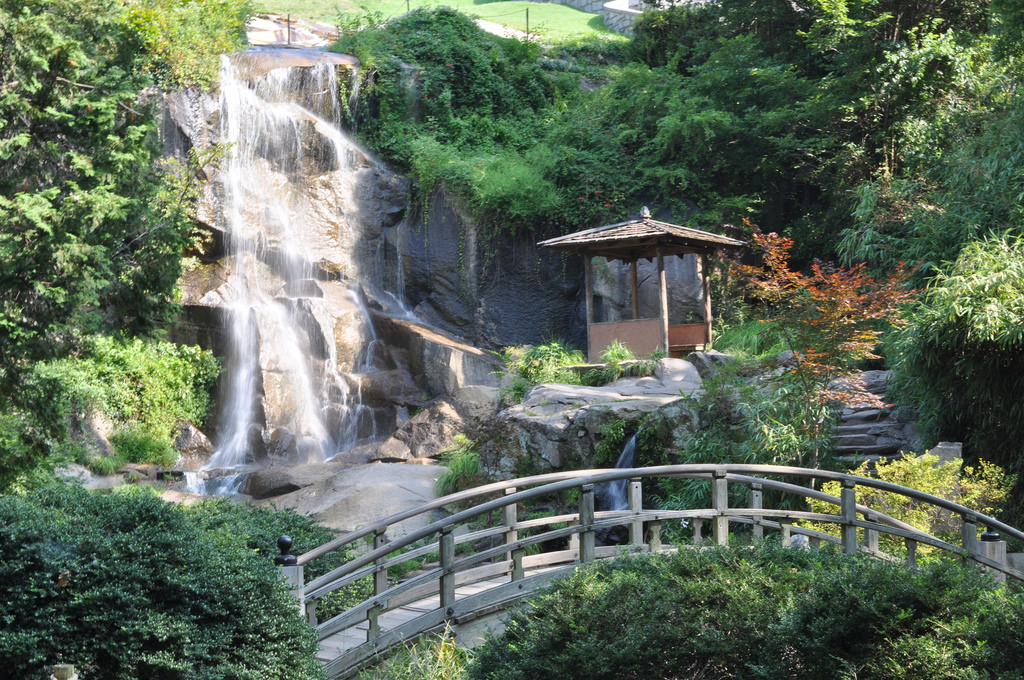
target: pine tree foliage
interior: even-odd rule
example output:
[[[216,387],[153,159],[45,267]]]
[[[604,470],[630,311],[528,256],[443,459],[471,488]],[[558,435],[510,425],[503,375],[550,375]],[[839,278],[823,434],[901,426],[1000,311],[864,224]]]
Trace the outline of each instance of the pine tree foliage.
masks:
[[[134,34],[120,22],[120,3],[103,0],[5,2],[0,10],[0,222],[4,225],[0,238],[0,342],[6,347],[0,365],[0,379],[7,386],[23,360],[63,352],[78,334],[114,327],[140,331],[150,329],[169,314],[168,296],[180,271],[178,263],[187,224],[183,210],[169,193],[157,169],[153,120],[138,99],[145,82],[138,76],[134,62],[140,46]]]

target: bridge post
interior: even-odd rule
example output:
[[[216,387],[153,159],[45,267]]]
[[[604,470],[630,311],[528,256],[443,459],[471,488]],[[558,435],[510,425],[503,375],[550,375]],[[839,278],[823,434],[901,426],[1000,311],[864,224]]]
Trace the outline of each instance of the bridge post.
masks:
[[[304,618],[306,615],[304,589],[304,583],[303,566],[297,564],[297,558],[289,552],[295,543],[289,535],[281,535],[277,542],[280,554],[274,558],[274,563],[281,568],[281,576],[292,588],[292,593],[296,597],[300,613]]]
[[[977,517],[972,514],[964,513],[962,516],[963,522],[961,528],[961,538],[963,550],[963,556],[966,560],[975,557],[978,553],[977,542]]]
[[[381,631],[379,620],[379,616],[383,607],[379,601],[375,601],[373,605],[367,612],[368,627],[367,638],[368,642],[378,637]],[[386,555],[375,561],[374,582],[374,597],[378,596],[388,589],[386,569],[381,568],[386,561]],[[380,527],[374,531],[374,543],[373,547],[375,550],[387,544],[386,528]]]
[[[856,553],[858,547],[856,521],[857,512],[856,505],[856,482],[845,478],[842,482],[841,501],[842,522],[841,529],[841,535],[842,551],[844,555],[852,555]]]
[[[594,484],[583,484],[580,489],[579,506],[580,536],[580,563],[586,563],[593,560],[595,556],[595,535],[593,525],[595,520],[594,511]]]
[[[441,529],[439,540],[441,574],[440,583],[440,607],[448,610],[455,602],[455,584],[454,561],[455,557],[453,525],[447,525]]]
[[[388,575],[386,569],[380,568],[387,560],[387,556],[383,556],[375,561],[374,584],[374,595],[377,596],[384,592],[388,589]],[[378,549],[386,545],[389,541],[386,535],[386,528],[380,527],[375,530],[374,535],[374,550]]]
[[[633,513],[638,514],[642,512],[642,483],[639,478],[630,480],[629,489],[629,508]],[[642,520],[638,519],[633,521],[629,524],[629,541],[631,546],[639,547],[643,545],[643,524]]]
[[[865,529],[865,542],[868,550],[873,553],[877,553],[879,550],[879,536],[877,531],[873,529]],[[871,522],[877,522],[879,518],[873,514],[867,514],[866,519]]]
[[[523,559],[525,552],[521,547],[510,552],[512,556],[511,565],[511,579],[513,582],[522,580],[525,575],[523,564]]]
[[[753,510],[761,510],[763,507],[763,485],[759,483],[754,483],[749,486],[748,502],[749,508]],[[764,530],[761,521],[761,517],[759,513],[752,513],[752,532],[754,537],[758,539],[762,539]]]
[[[662,551],[662,543],[661,534],[662,524],[661,520],[652,520],[648,524],[650,535],[649,548],[651,553],[656,553]]]
[[[704,518],[694,518],[691,523],[692,527],[692,541],[694,545],[698,545],[703,542],[703,536],[702,534]]]
[[[1007,559],[1006,541],[1000,540],[1000,535],[990,530],[983,533],[978,544],[978,550],[979,554],[992,560],[1002,565],[1006,565]],[[986,567],[996,582],[1002,583],[1006,581],[1006,574],[1000,571]]]
[[[913,569],[917,569],[917,560],[916,556],[917,548],[917,541],[912,539],[905,539],[905,544],[907,552],[906,560],[907,566]]]
[[[712,505],[716,514],[713,527],[713,536],[718,545],[728,545],[729,533],[729,519],[724,513],[728,508],[728,483],[725,470],[715,470],[713,474],[712,487]]]
[[[507,529],[504,535],[505,544],[508,545],[515,543],[518,539],[518,533],[515,527],[517,523],[517,507],[514,502],[503,507],[502,511],[504,524]],[[512,487],[505,490],[505,497],[516,493],[516,488]],[[510,561],[514,559],[513,552],[505,553],[505,560]]]

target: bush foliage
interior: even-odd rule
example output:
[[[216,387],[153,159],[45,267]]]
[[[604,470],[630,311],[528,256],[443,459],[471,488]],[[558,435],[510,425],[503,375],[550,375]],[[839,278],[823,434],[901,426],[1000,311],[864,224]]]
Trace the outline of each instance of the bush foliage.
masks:
[[[109,495],[96,495],[74,487],[51,487],[24,495],[0,496],[0,653],[6,676],[45,680],[54,663],[73,663],[84,677],[100,679],[169,678],[219,680],[223,678],[321,678],[324,672],[315,658],[316,638],[301,616],[269,555],[253,549],[252,539],[271,540],[258,548],[272,549],[279,527],[303,535],[297,524],[310,522],[296,515],[276,516],[266,510],[250,515],[243,509],[216,502],[183,509],[166,503],[153,494],[134,487]]]
[[[411,173],[418,182],[421,200],[425,202],[438,185],[464,200],[476,217],[492,227],[494,233],[524,229],[544,233],[554,225],[563,230],[613,216],[628,179],[613,140],[588,107],[569,106],[579,101],[580,68],[571,69],[575,59],[544,59],[537,44],[498,37],[481,30],[469,17],[445,7],[432,10],[418,9],[379,26],[364,27],[343,37],[332,49],[357,55],[365,67],[360,99],[354,114],[356,129],[380,155]]]
[[[923,302],[916,310],[908,327],[897,337],[895,366],[903,400],[919,406],[921,418],[931,437],[963,442],[968,459],[986,458],[1014,473],[1022,471],[1024,426],[1024,344],[1024,239],[1009,236],[985,239],[967,245],[956,260],[941,269],[927,289]]]
[[[124,24],[137,34],[143,46],[143,68],[165,89],[196,85],[208,87],[216,84],[220,66],[220,55],[240,49],[246,42],[245,25],[254,12],[254,3],[248,0],[133,0],[125,3]]]
[[[508,347],[500,354],[506,365],[501,391],[503,398],[509,403],[520,403],[528,390],[535,385],[544,383],[581,384],[581,378],[578,372],[567,367],[585,364],[586,359],[582,352],[571,348],[561,341],[553,340],[539,345]]]
[[[1014,483],[1014,477],[993,464],[981,460],[977,467],[965,467],[960,459],[940,463],[937,456],[928,454],[887,461],[865,462],[853,470],[852,474],[874,477],[883,481],[911,488],[955,502],[983,514],[995,515],[1004,504]],[[930,504],[920,502],[905,496],[867,487],[859,487],[857,501],[953,544],[960,544],[961,520],[959,516]],[[904,540],[882,534],[880,541],[882,550],[892,555],[902,557],[906,550]],[[838,506],[811,499],[812,512],[835,513]],[[822,487],[822,491],[836,497],[841,495],[841,483],[828,481]],[[817,524],[813,528],[839,536],[838,526]],[[927,546],[920,546],[919,553],[927,554],[935,550]]]
[[[597,680],[631,678],[852,678],[876,680],[997,677],[1007,679],[1024,677],[1019,665],[1024,643],[1016,632],[1024,621],[1024,595],[1000,589],[976,569],[945,559],[918,571],[865,557],[844,557],[830,550],[784,549],[766,542],[755,546],[682,551],[675,555],[647,555],[596,562],[580,569],[510,617],[505,634],[480,647],[468,675],[475,680],[538,680],[585,677]]]

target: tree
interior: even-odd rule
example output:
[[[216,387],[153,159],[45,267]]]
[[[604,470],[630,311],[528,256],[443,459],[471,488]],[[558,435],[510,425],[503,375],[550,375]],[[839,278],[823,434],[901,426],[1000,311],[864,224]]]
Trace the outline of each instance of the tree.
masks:
[[[821,455],[819,443],[827,423],[827,403],[856,396],[860,399],[874,399],[870,394],[853,386],[838,388],[835,380],[851,374],[857,361],[873,357],[885,324],[896,326],[901,323],[899,309],[915,294],[905,287],[907,275],[902,266],[884,279],[878,280],[868,275],[863,263],[847,269],[815,261],[810,276],[791,270],[788,263],[793,240],[770,234],[754,234],[753,239],[764,260],[763,266],[738,265],[737,275],[746,278],[751,295],[767,304],[770,311],[769,319],[794,354],[794,366],[784,375],[797,388],[792,394],[801,407],[804,431],[813,441],[811,466],[818,467]]]
[[[848,224],[854,188],[865,182],[898,174],[924,127],[943,121],[973,98],[977,75],[988,63],[989,4],[976,0],[928,3],[899,0],[833,1],[723,0],[645,13],[636,25],[636,55],[653,68],[679,74],[677,93],[661,111],[650,146],[636,161],[656,179],[686,178],[673,189],[724,220],[755,216],[759,224],[796,236],[802,261],[834,247],[831,235]]]
[[[894,365],[901,401],[918,406],[923,424],[931,439],[943,438],[963,442],[966,456],[972,460],[983,457],[1019,475],[1024,468],[1024,445],[1024,347],[1024,238],[1008,235],[975,241],[965,246],[957,259],[939,270],[926,290],[920,305],[911,313],[909,324],[898,334],[894,346]]]
[[[152,50],[153,32],[117,0],[0,0],[0,348],[0,468],[0,486],[39,461],[65,433],[59,381],[32,375],[32,363],[74,354],[89,333],[148,334],[160,328],[173,314],[172,294],[181,270],[182,250],[191,225],[192,172],[174,172],[160,164],[154,119],[139,93],[154,81],[146,72],[170,58]],[[232,13],[239,2],[220,3]],[[202,2],[197,5],[215,7],[218,3]]]
[[[110,328],[145,331],[165,320],[170,312],[169,296],[179,273],[180,251],[188,225],[186,212],[168,195],[157,167],[153,118],[145,113],[138,101],[139,91],[149,82],[136,71],[139,44],[135,34],[121,22],[120,3],[104,0],[4,1],[0,7],[0,221],[0,342],[5,350],[0,361],[0,386],[6,395],[23,362],[64,353],[80,334]]]

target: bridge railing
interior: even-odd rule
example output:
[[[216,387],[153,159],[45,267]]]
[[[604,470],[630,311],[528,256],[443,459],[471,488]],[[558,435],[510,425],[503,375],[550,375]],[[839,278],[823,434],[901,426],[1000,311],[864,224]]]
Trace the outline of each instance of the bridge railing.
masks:
[[[1000,578],[1024,579],[1024,574],[1005,564],[1005,542],[978,541],[979,528],[994,532],[1024,541],[1024,533],[997,520],[940,497],[874,479],[830,471],[778,466],[709,464],[562,472],[497,482],[440,498],[335,539],[296,558],[299,567],[336,550],[355,548],[359,554],[335,570],[298,587],[307,614],[321,641],[340,634],[351,639],[344,652],[326,665],[330,677],[341,677],[375,652],[451,621],[462,621],[503,607],[578,564],[627,551],[668,551],[683,547],[662,540],[666,523],[688,521],[692,529],[691,544],[728,544],[731,524],[748,524],[753,537],[763,537],[765,530],[781,532],[784,544],[805,540],[811,546],[834,541],[846,555],[862,551],[884,559],[897,559],[879,549],[880,535],[903,541],[906,562],[916,566],[918,546],[929,546],[978,563]],[[960,541],[955,544],[929,534],[858,502],[858,488],[876,489],[940,508],[961,519]],[[707,480],[711,485],[711,507],[680,510],[642,508],[643,479],[680,478]],[[328,594],[365,579],[372,581],[372,597],[322,622],[317,617],[317,603]],[[559,494],[579,494],[574,513],[521,519],[518,510]],[[598,511],[595,507],[595,487],[619,480],[628,480],[628,510]],[[765,491],[775,491],[835,508],[832,513],[764,507]],[[382,627],[381,616],[428,597],[436,598],[436,603],[401,625]],[[465,508],[403,535],[390,537],[396,526],[418,516],[428,517],[447,507]],[[389,570],[416,558],[430,562],[430,566],[398,583],[388,577]],[[613,546],[597,545],[600,531],[625,526],[626,543]],[[842,490],[838,497],[787,480],[839,481]],[[748,490],[745,507],[729,507],[729,485],[740,485]],[[821,525],[839,527],[835,534],[818,529]],[[459,588],[473,592],[456,597]]]

